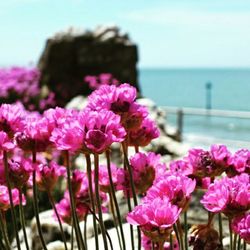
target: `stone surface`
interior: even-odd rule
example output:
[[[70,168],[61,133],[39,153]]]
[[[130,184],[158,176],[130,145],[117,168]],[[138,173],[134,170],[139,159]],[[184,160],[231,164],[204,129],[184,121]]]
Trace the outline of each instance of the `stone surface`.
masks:
[[[111,73],[117,79],[122,82],[127,82],[133,85],[139,90],[137,75],[136,65],[138,58],[137,46],[130,40],[127,34],[122,34],[117,27],[105,27],[101,26],[92,31],[86,31],[71,29],[59,33],[47,40],[45,48],[39,60],[38,66],[41,71],[41,83],[48,85],[51,90],[55,92],[58,105],[64,105],[73,97],[80,94],[87,95],[90,91],[87,85],[83,80],[86,75],[97,75],[101,73]]]

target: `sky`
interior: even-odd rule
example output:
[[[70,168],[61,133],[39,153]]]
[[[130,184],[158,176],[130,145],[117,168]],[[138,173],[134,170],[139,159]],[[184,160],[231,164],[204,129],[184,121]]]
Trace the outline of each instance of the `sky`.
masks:
[[[128,32],[131,38],[139,47],[139,67],[144,68],[202,68],[206,67],[213,68],[236,68],[250,68],[250,0],[125,0],[7,0],[0,0],[0,66],[36,64],[45,45],[46,39],[55,33],[73,26],[77,28],[93,29],[98,25],[118,25],[122,32]]]

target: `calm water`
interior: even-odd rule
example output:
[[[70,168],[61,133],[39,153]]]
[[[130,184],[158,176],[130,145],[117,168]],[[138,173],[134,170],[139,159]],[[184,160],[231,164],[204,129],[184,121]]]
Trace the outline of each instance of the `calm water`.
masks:
[[[167,106],[206,108],[206,82],[212,82],[212,108],[216,109],[250,111],[250,69],[160,69],[144,69],[140,71],[140,81],[143,94],[148,97],[154,100],[158,105]],[[250,120],[237,119],[231,118],[222,118],[189,116],[184,119],[184,140],[194,145],[207,145],[213,143],[225,143],[234,146],[250,146]],[[169,123],[175,125],[175,117],[172,115],[168,117]]]

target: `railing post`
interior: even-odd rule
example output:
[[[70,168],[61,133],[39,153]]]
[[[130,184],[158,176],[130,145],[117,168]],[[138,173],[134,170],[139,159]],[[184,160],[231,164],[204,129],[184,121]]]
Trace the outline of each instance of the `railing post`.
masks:
[[[183,138],[182,139],[183,129],[183,111],[182,109],[178,109],[177,114],[177,126],[176,137],[177,141],[181,142]]]

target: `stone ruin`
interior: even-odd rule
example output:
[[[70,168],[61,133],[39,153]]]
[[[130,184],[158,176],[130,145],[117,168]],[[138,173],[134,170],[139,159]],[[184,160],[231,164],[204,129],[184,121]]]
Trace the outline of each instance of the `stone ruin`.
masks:
[[[110,73],[121,82],[127,82],[134,86],[139,90],[136,65],[138,60],[138,55],[137,46],[132,42],[127,34],[122,34],[118,27],[104,27],[100,26],[93,31],[83,31],[70,28],[69,30],[55,34],[53,37],[48,39],[44,50],[39,60],[38,66],[41,71],[41,84],[47,85],[56,95],[57,104],[63,106],[70,100],[77,95],[86,95],[90,93],[89,86],[83,82],[86,75],[98,75],[101,73]]]

